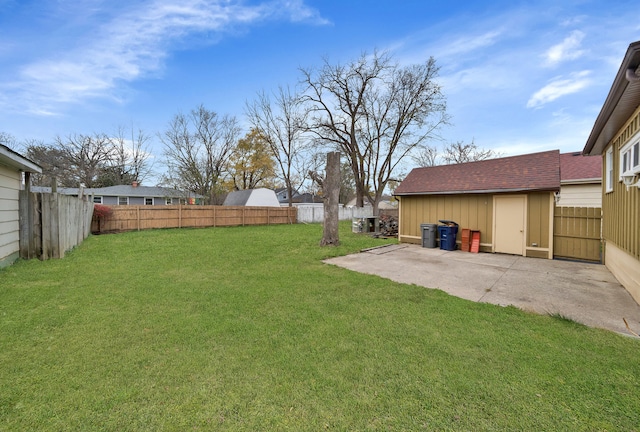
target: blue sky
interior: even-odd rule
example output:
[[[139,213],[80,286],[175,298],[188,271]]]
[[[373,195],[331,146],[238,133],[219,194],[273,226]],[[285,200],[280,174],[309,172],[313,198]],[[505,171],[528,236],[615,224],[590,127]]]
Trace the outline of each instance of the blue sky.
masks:
[[[187,112],[201,103],[211,110],[243,119],[245,102],[253,99],[259,90],[274,91],[278,85],[295,85],[300,77],[299,68],[320,66],[323,58],[341,64],[373,50],[389,50],[400,64],[424,62],[430,55],[436,58],[452,124],[440,130],[444,143],[475,140],[476,145],[508,155],[555,149],[565,152],[582,149],[629,44],[640,39],[640,4],[636,1],[469,1],[465,2],[346,0],[183,0],[179,1],[161,0],[0,0],[0,131],[10,133],[19,140],[38,139],[46,142],[75,133],[113,132],[120,126],[139,128],[152,135],[151,153],[161,162],[163,149],[156,136],[177,112]]]

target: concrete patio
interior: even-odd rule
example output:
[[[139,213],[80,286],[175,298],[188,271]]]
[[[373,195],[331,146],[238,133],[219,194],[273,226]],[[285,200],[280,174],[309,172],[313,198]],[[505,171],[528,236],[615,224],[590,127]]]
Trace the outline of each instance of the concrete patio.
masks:
[[[416,245],[400,244],[370,249],[357,254],[328,259],[326,263],[363,273],[373,274],[399,282],[439,289],[457,297],[477,302],[484,302],[504,306],[513,305],[527,311],[543,314],[558,314],[589,326],[607,329],[627,335],[631,335],[623,320],[625,318],[633,332],[640,333],[640,307],[604,265],[557,260],[536,259],[510,255],[483,253],[476,254],[466,252],[424,248]]]

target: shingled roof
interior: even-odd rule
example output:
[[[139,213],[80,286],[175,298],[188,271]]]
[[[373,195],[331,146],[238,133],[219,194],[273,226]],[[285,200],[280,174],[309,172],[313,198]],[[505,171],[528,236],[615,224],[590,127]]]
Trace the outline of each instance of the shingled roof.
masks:
[[[560,159],[558,150],[466,163],[419,168],[413,169],[395,191],[394,195],[445,194],[478,193],[520,192],[531,191],[560,191]]]
[[[586,156],[581,153],[583,152],[562,153],[560,156],[561,182],[569,182],[588,181],[601,180],[602,176],[602,158],[600,155],[592,156]]]

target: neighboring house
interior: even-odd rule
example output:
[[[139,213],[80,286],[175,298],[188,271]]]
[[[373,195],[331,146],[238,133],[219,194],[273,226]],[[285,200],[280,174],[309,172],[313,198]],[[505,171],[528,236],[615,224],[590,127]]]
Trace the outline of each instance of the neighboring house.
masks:
[[[277,194],[276,195],[278,200],[281,204],[288,204],[288,192],[287,188],[278,188],[273,191]],[[300,195],[299,192],[294,190],[292,193],[292,201],[296,201],[294,200]]]
[[[398,209],[398,201],[393,198],[392,196],[384,195],[378,205],[378,209]],[[344,207],[355,207],[358,199],[354,198],[348,202]],[[371,207],[370,203],[365,197],[364,203],[364,207]]]
[[[142,186],[135,182],[130,185],[119,185],[100,188],[88,188],[83,190],[83,195],[92,197],[94,203],[108,205],[156,205],[201,204],[204,198],[200,195],[169,188],[159,187]],[[58,188],[57,192],[61,194],[77,196],[80,192],[79,188]],[[50,193],[51,187],[32,187],[33,192]]]
[[[602,203],[602,158],[599,156],[586,156],[579,152],[573,152],[560,154],[560,165],[561,187],[558,201],[556,205],[560,207],[601,207]]]
[[[317,196],[310,193],[304,193],[302,194],[297,191],[293,191],[292,196],[292,205],[305,204],[315,204],[323,202],[322,197]],[[287,206],[289,203],[288,197],[288,193],[286,188],[279,188],[274,191],[281,206]]]
[[[43,168],[3,145],[0,145],[0,268],[10,265],[19,257],[20,251],[19,200],[19,195],[23,184],[22,173],[41,173]]]
[[[611,88],[583,150],[585,155],[600,155],[604,166],[602,196],[604,255],[604,263],[625,288],[629,291],[636,301],[640,303],[640,67],[640,40],[629,46],[621,65],[615,77]]]
[[[231,192],[227,196],[223,204],[225,206],[249,206],[272,207],[281,207],[275,192],[273,190],[264,188],[258,188],[256,189],[250,189]]]
[[[452,165],[446,165],[413,169],[396,189],[394,194],[399,200],[399,241],[420,244],[422,239],[421,224],[428,223],[438,224],[440,220],[449,220],[458,223],[460,227],[480,231],[480,250],[487,251],[553,259],[553,223],[555,195],[560,189],[560,154],[557,150],[545,152]],[[458,238],[462,235],[459,229]]]

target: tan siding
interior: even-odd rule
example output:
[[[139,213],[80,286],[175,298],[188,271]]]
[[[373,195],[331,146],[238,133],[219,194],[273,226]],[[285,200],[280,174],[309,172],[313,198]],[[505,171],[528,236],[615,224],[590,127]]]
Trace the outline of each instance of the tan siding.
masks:
[[[528,213],[527,217],[528,225],[527,247],[549,248],[549,229],[549,218],[550,206],[549,193],[532,193],[528,195]]]
[[[608,244],[612,243],[635,259],[640,261],[640,189],[634,186],[627,190],[625,185],[620,180],[619,151],[640,129],[640,108],[639,108],[603,152],[603,170],[606,164],[604,159],[607,149],[613,145],[613,191],[604,194],[602,203],[603,215],[603,237]],[[607,259],[605,256],[605,264]]]
[[[481,231],[481,245],[493,246],[493,195],[485,194],[473,195],[400,196],[400,217],[399,238],[401,242],[420,243],[421,236],[420,225],[424,223],[439,223],[439,220],[452,220],[458,223],[461,228],[467,228]],[[551,209],[553,201],[551,192],[529,193],[527,201],[527,215],[526,238],[527,256],[552,257],[552,218]]]
[[[449,195],[427,196],[406,196],[400,197],[401,214],[400,219],[399,236],[401,241],[419,243],[415,239],[421,239],[420,225],[424,223],[433,223],[438,224],[440,220],[452,220],[458,223],[461,228],[467,228],[481,231],[481,243],[492,244],[492,227],[493,200],[491,195],[481,194],[483,195]]]

